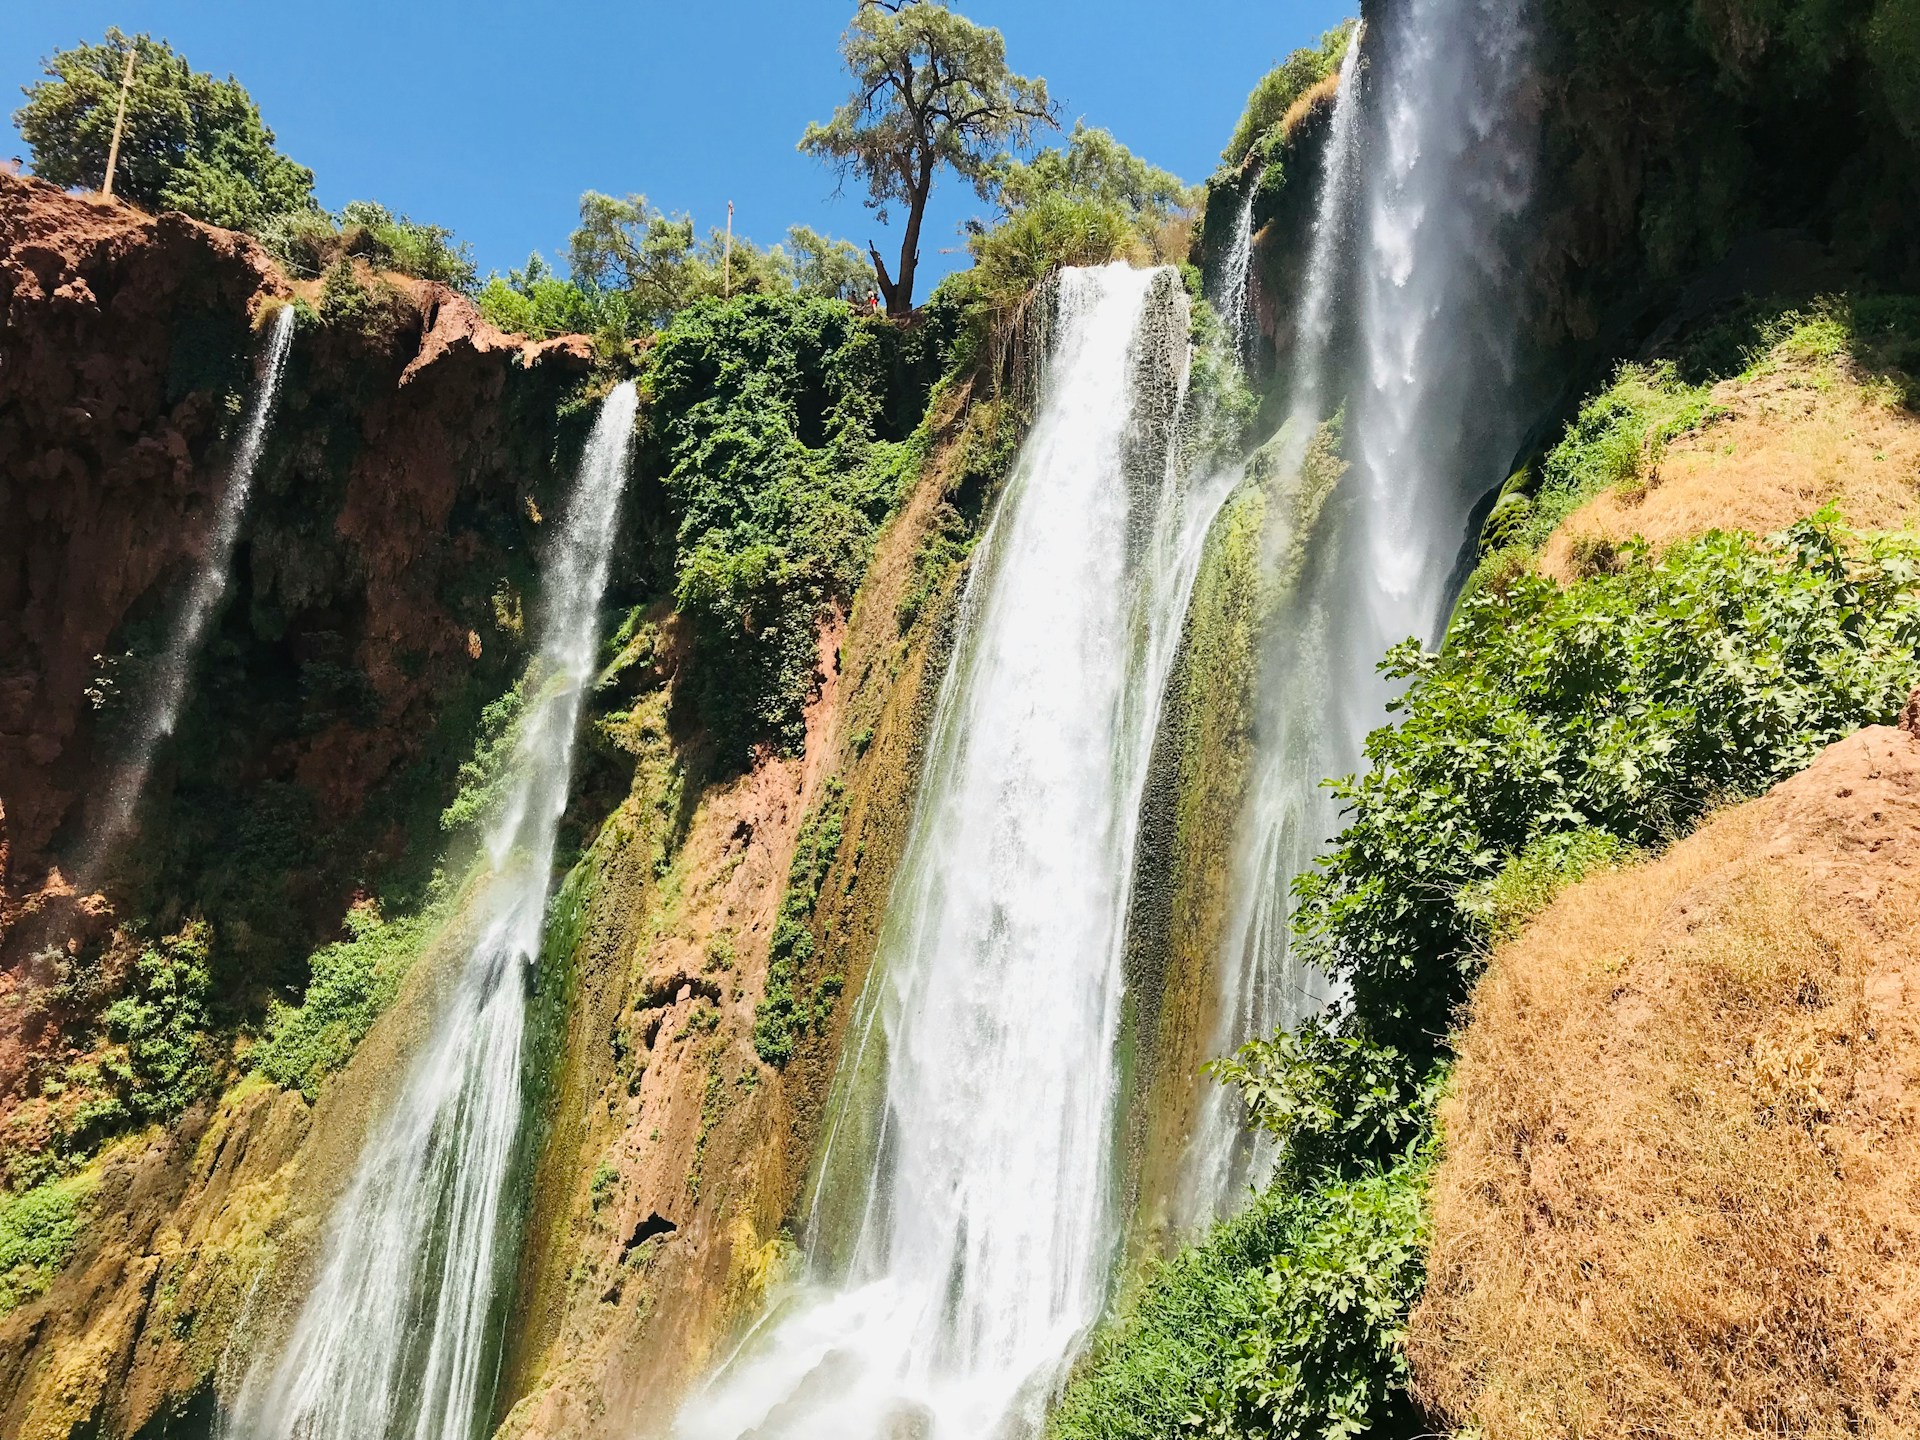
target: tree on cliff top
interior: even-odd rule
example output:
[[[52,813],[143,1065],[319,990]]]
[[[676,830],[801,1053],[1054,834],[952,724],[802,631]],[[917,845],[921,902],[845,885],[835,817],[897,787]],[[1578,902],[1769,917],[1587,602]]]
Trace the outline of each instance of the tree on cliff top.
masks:
[[[863,0],[840,45],[855,91],[826,124],[810,124],[799,148],[833,163],[844,181],[850,175],[866,184],[869,204],[884,222],[890,205],[905,205],[907,218],[896,275],[890,275],[877,249],[870,245],[880,290],[893,317],[910,315],[924,213],[936,171],[945,165],[987,195],[994,184],[994,163],[1006,150],[1027,144],[1040,126],[1059,127],[1044,81],[1015,75],[1008,67],[1001,32],[974,24],[934,0]]]
[[[251,96],[231,75],[225,81],[196,70],[165,41],[109,29],[105,41],[58,52],[44,62],[45,78],[23,89],[28,102],[13,115],[14,122],[32,149],[35,174],[60,186],[94,188],[102,186],[127,54],[136,57],[115,181],[116,194],[148,208],[177,210],[226,228],[253,229],[274,216],[313,207],[313,173],[280,153]]]

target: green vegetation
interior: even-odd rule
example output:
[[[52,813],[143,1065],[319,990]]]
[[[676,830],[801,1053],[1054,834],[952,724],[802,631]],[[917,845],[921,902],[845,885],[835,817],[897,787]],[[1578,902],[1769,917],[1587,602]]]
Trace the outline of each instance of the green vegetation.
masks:
[[[874,534],[918,472],[926,437],[919,430],[931,385],[952,358],[966,321],[961,307],[936,297],[923,323],[908,331],[823,298],[768,294],[698,305],[676,316],[648,353],[644,383],[649,404],[646,463],[660,474],[677,520],[674,594],[696,642],[693,670],[675,701],[693,703],[729,765],[743,762],[756,744],[797,745],[816,666],[816,625],[824,607],[849,600],[866,568]]]
[[[349,938],[318,950],[309,959],[310,976],[300,1005],[271,1002],[263,1035],[251,1058],[257,1070],[276,1084],[300,1090],[310,1102],[317,1098],[323,1080],[342,1067],[397,993],[400,984],[446,915],[444,906],[433,906],[419,914],[387,922],[372,902],[361,902],[349,910],[345,923]]]
[[[361,258],[377,270],[388,270],[446,284],[470,293],[478,282],[469,244],[457,243],[446,227],[416,222],[373,201],[353,201],[345,205],[337,218],[315,207],[276,216],[260,228],[261,239],[293,275],[311,279],[350,258]]]
[[[32,150],[35,174],[60,186],[96,189],[102,186],[127,55],[134,54],[135,67],[114,186],[116,195],[151,209],[179,210],[212,224],[250,230],[275,217],[312,208],[313,173],[281,154],[250,95],[231,76],[222,81],[194,69],[164,41],[109,29],[104,43],[57,52],[43,63],[47,78],[26,87],[27,101],[12,118]]]
[[[617,355],[694,304],[754,294],[812,296],[864,307],[876,292],[872,268],[850,243],[823,236],[805,226],[790,227],[785,244],[762,249],[743,236],[712,230],[699,241],[690,217],[663,215],[639,194],[620,199],[590,191],[581,199],[581,222],[569,242],[569,276],[561,277],[536,252],[523,269],[490,276],[476,296],[484,317],[502,329],[541,338],[564,333],[592,334],[605,355]]]
[[[1116,1324],[1105,1330],[1048,1423],[1049,1440],[1159,1440],[1180,1435],[1306,1440],[1404,1430],[1406,1361],[1398,1347],[1407,1314],[1423,1282],[1425,1158],[1294,1194],[1278,1187],[1265,1192],[1246,1213],[1217,1227],[1204,1243],[1152,1268]]]
[[[1566,587],[1528,575],[1470,597],[1457,615],[1444,654],[1424,654],[1410,642],[1390,654],[1387,674],[1414,682],[1397,727],[1377,732],[1367,744],[1370,773],[1337,786],[1351,823],[1320,871],[1301,881],[1301,936],[1310,956],[1345,979],[1372,1035],[1414,1048],[1444,1029],[1478,963],[1485,925],[1461,897],[1543,836],[1590,827],[1632,846],[1655,846],[1690,827],[1709,806],[1762,791],[1858,725],[1892,718],[1911,686],[1920,631],[1920,547],[1910,538],[1855,537],[1828,517],[1803,524],[1761,546],[1739,534],[1715,534],[1676,548],[1657,562],[1630,548],[1621,569]]]
[[[1723,376],[1761,377],[1788,366],[1816,386],[1829,366],[1854,365],[1894,404],[1912,404],[1914,305],[1908,300],[1827,301],[1793,312],[1750,309],[1715,323],[1667,359],[1623,368],[1514,490],[1488,527],[1494,542],[1436,655],[1408,642],[1389,655],[1386,673],[1409,684],[1395,725],[1369,738],[1366,773],[1337,784],[1348,826],[1316,872],[1298,880],[1298,947],[1342,983],[1349,997],[1335,1010],[1213,1066],[1277,1147],[1276,1181],[1250,1212],[1150,1273],[1098,1339],[1052,1422],[1055,1436],[1420,1434],[1397,1345],[1420,1279],[1421,1196],[1450,1055],[1445,1036],[1491,945],[1510,937],[1570,883],[1668,844],[1717,806],[1762,792],[1858,726],[1894,718],[1920,665],[1920,540],[1854,532],[1826,513],[1769,539],[1719,532],[1655,553],[1625,542],[1565,588],[1533,573],[1529,562],[1560,519],[1600,490],[1646,482],[1664,445],[1713,415],[1712,384]]]
[[[1318,46],[1298,49],[1256,83],[1230,141],[1221,156],[1226,168],[1237,170],[1256,149],[1264,161],[1271,161],[1284,135],[1282,124],[1289,112],[1307,92],[1338,73],[1358,24],[1350,20],[1324,34]]]
[[[855,179],[867,189],[868,203],[884,222],[891,205],[907,211],[897,271],[891,276],[875,251],[876,278],[890,314],[899,319],[911,315],[925,209],[937,171],[950,168],[986,197],[996,183],[997,165],[1006,150],[1026,145],[1041,126],[1058,126],[1044,81],[1016,75],[1007,65],[1003,36],[996,30],[978,26],[934,0],[909,0],[897,5],[862,0],[841,42],[842,57],[853,82],[853,94],[826,123],[809,125],[799,148],[831,163],[842,177]]]
[[[86,1208],[95,1187],[95,1177],[83,1173],[16,1194],[0,1196],[0,1318],[45,1292],[52,1280],[70,1258],[84,1229]]]
[[[208,1032],[210,926],[197,919],[139,953],[117,998],[100,1010],[97,1028],[86,1037],[77,1057],[40,1081],[39,1095],[12,1111],[6,1136],[0,1140],[0,1167],[11,1190],[22,1191],[78,1169],[112,1136],[140,1125],[169,1121],[212,1088],[216,1077],[214,1048]],[[37,1011],[88,1013],[97,992],[112,982],[65,957],[54,960],[56,980],[32,997]]]
[[[824,1022],[843,984],[842,976],[823,976],[808,995],[802,995],[807,965],[817,950],[810,925],[824,881],[844,838],[845,797],[843,784],[837,777],[828,783],[826,793],[802,825],[770,943],[767,986],[764,998],[757,1007],[753,1035],[756,1052],[766,1063],[779,1065],[791,1058],[797,1038]]]

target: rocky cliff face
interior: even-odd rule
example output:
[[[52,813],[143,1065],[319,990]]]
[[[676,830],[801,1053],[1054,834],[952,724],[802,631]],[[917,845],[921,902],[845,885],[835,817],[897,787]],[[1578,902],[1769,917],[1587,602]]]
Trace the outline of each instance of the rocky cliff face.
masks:
[[[335,936],[349,900],[387,878],[431,865],[442,847],[435,822],[486,701],[507,687],[522,661],[521,617],[538,590],[533,558],[580,434],[590,350],[578,339],[532,345],[489,328],[462,295],[400,276],[359,275],[365,300],[348,324],[313,283],[291,283],[250,238],[0,175],[0,514],[0,815],[0,1143],[13,1189],[65,1136],[84,1146],[84,1089],[65,1082],[103,1052],[102,1014],[130,983],[142,945],[191,916],[211,922],[212,1005],[222,1033],[245,1033],[271,993],[303,983],[307,951]],[[0,1317],[0,1428],[8,1433],[131,1432],[204,1390],[251,1284],[290,1237],[296,1255],[311,1238],[365,1123],[406,1052],[404,1024],[369,1042],[355,1079],[312,1106],[256,1081],[88,1167],[84,1233],[51,1294]],[[188,706],[150,781],[137,836],[89,896],[70,883],[89,791],[141,696],[148,663],[208,540],[265,312],[287,302],[301,307],[293,349],[219,620],[197,668]],[[221,1056],[214,1072],[231,1080],[245,1067]]]
[[[368,277],[382,308],[377,326],[328,325],[252,240],[190,221],[63,194],[41,183],[0,176],[0,504],[11,519],[0,544],[0,987],[13,1009],[27,1003],[29,957],[61,943],[74,963],[114,972],[116,916],[204,915],[214,924],[217,973],[232,998],[257,985],[296,982],[307,949],[332,931],[354,889],[403,857],[414,812],[432,808],[428,770],[447,775],[479,697],[504,688],[520,639],[491,598],[531,588],[529,555],[569,428],[561,413],[588,368],[582,341],[531,347],[487,328],[465,298],[438,286]],[[303,314],[217,632],[209,640],[189,708],[148,789],[142,838],[114,869],[105,898],[77,896],[68,882],[84,828],[83,799],[143,694],[146,668],[205,546],[249,375],[250,328],[272,306],[299,299]],[[90,1016],[40,1007],[0,1057],[0,1107],[28,1098]],[[112,973],[92,989],[111,999]]]

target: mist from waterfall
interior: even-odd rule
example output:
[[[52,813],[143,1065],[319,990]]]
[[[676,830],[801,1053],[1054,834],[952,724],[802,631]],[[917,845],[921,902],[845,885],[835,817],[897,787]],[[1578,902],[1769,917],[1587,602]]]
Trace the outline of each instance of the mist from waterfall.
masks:
[[[1220,970],[1220,1007],[1212,1054],[1291,1026],[1326,1007],[1335,987],[1292,954],[1293,882],[1338,833],[1338,803],[1322,782],[1358,769],[1365,735],[1387,720],[1391,689],[1375,669],[1389,646],[1411,635],[1430,642],[1442,631],[1474,501],[1500,481],[1519,437],[1513,393],[1516,311],[1504,258],[1530,192],[1538,126],[1527,111],[1529,58],[1524,0],[1414,0],[1363,54],[1364,30],[1348,50],[1329,136],[1297,318],[1288,425],[1275,445],[1283,518],[1269,536],[1280,592],[1262,649],[1254,754]],[[1215,1085],[1204,1100],[1179,1220],[1192,1227],[1232,1208],[1249,1183],[1264,1183],[1267,1155],[1244,1129],[1237,1096]],[[1321,425],[1344,408],[1343,453],[1352,466],[1323,501],[1303,494],[1302,465]]]
[[[389,1115],[377,1124],[349,1189],[332,1218],[318,1277],[281,1356],[251,1369],[236,1407],[234,1433],[247,1440],[468,1440],[487,1431],[511,1251],[507,1187],[519,1134],[527,992],[540,951],[559,823],[564,812],[585,692],[595,673],[601,607],[633,438],[639,395],[631,382],[618,386],[603,401],[557,534],[545,556],[540,644],[528,677],[506,795],[485,833],[484,875],[466,906],[477,936],[450,985],[451,994]]]
[[[295,307],[283,304],[275,313],[213,522],[200,562],[174,621],[125,757],[114,766],[91,822],[79,868],[82,885],[92,885],[131,825],[157,753],[177,726],[206,633],[225,594],[241,526],[283,378],[295,328]]]
[[[1160,711],[1205,533],[1233,478],[1189,479],[1177,433],[1188,398],[1188,301],[1175,273],[1114,266],[1064,271],[1056,281],[1035,419],[971,564],[953,653],[932,724],[918,801],[868,986],[852,1020],[810,1233],[810,1281],[769,1314],[735,1357],[682,1410],[677,1433],[688,1440],[773,1440],[1018,1437],[1037,1433],[1045,1404],[1105,1302],[1116,1245],[1114,1153],[1124,946],[1141,803]]]

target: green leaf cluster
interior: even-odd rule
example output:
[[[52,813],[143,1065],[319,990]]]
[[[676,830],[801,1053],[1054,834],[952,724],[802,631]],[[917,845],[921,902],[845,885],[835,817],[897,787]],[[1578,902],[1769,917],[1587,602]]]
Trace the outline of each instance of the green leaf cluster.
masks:
[[[323,1080],[345,1065],[360,1041],[397,994],[399,986],[443,918],[443,907],[433,906],[419,914],[386,921],[371,901],[351,908],[344,923],[350,937],[316,951],[309,959],[310,978],[300,1004],[271,1003],[263,1036],[251,1056],[257,1070],[276,1085],[300,1090],[310,1102],[317,1099]]]
[[[6,1316],[22,1304],[43,1294],[75,1250],[85,1225],[87,1204],[95,1188],[95,1176],[82,1174],[0,1198],[0,1317]]]
[[[312,172],[281,154],[249,93],[231,76],[224,80],[196,71],[166,41],[109,29],[104,41],[58,52],[44,61],[45,78],[25,88],[26,101],[12,119],[32,150],[34,173],[59,186],[96,189],[102,186],[128,52],[136,60],[115,179],[115,194],[148,208],[178,210],[212,224],[251,231],[277,215],[312,209]]]
[[[1477,970],[1487,935],[1482,886],[1544,837],[1597,830],[1625,846],[1655,846],[1690,827],[1711,805],[1760,793],[1856,727],[1895,717],[1920,668],[1920,545],[1910,537],[1858,537],[1824,515],[1761,543],[1740,534],[1714,533],[1655,559],[1630,549],[1621,569],[1564,588],[1531,574],[1468,597],[1457,614],[1443,654],[1424,653],[1411,641],[1391,653],[1385,672],[1411,683],[1398,724],[1367,741],[1368,773],[1336,785],[1350,823],[1318,871],[1298,881],[1300,939],[1308,957],[1346,982],[1371,1039],[1417,1052],[1431,1049]]]
[[[1327,1440],[1364,1433],[1404,1433],[1407,1364],[1400,1346],[1407,1314],[1424,1281],[1426,1157],[1422,1156],[1387,1171],[1370,1171],[1297,1191],[1278,1185],[1256,1198],[1246,1212],[1217,1226],[1205,1241],[1151,1267],[1112,1325],[1103,1330],[1048,1422],[1048,1440],[1170,1440],[1181,1435],[1275,1440]]]
[[[363,259],[375,269],[395,272],[445,284],[471,294],[478,281],[469,243],[457,242],[449,228],[415,221],[374,201],[351,201],[336,218],[315,207],[275,217],[259,228],[262,241],[294,276],[316,277],[347,257]]]
[[[754,745],[798,745],[816,664],[816,624],[825,606],[849,599],[865,570],[876,528],[895,506],[918,469],[925,441],[918,431],[929,391],[966,323],[961,309],[931,302],[925,322],[907,331],[832,300],[788,292],[698,305],[677,315],[648,353],[643,383],[648,402],[648,464],[660,475],[677,521],[674,598],[695,639],[692,672],[684,689],[729,763],[743,762]]]
[[[217,1054],[209,1032],[211,926],[193,919],[175,933],[142,950],[122,983],[71,974],[61,965],[53,983],[34,997],[35,1006],[91,1013],[99,990],[121,992],[98,1012],[97,1027],[83,1038],[85,1052],[39,1081],[39,1094],[13,1111],[0,1156],[8,1184],[17,1191],[72,1172],[113,1136],[135,1126],[171,1120],[214,1086]]]
[[[1325,33],[1317,46],[1299,48],[1261,78],[1249,95],[1241,117],[1222,155],[1223,165],[1236,170],[1257,146],[1270,152],[1281,122],[1296,102],[1311,89],[1339,71],[1358,25],[1350,20]]]
[[[802,825],[770,943],[767,988],[756,1010],[753,1037],[756,1052],[764,1062],[781,1066],[791,1057],[798,1037],[824,1021],[844,982],[840,976],[824,976],[809,994],[803,995],[807,966],[816,950],[811,924],[823,883],[843,840],[846,803],[843,782],[837,777],[829,781],[824,796]]]

